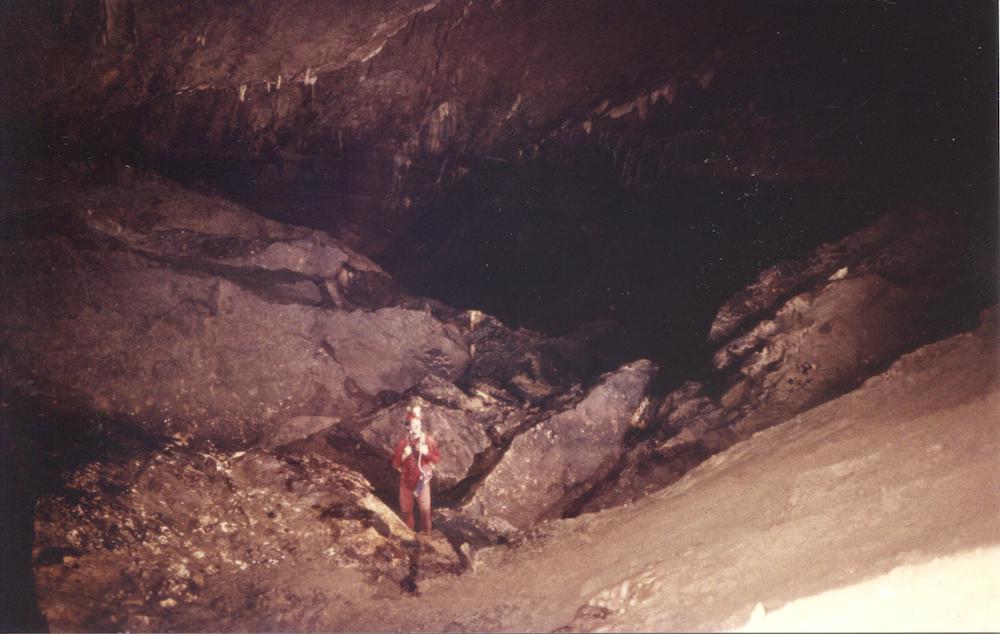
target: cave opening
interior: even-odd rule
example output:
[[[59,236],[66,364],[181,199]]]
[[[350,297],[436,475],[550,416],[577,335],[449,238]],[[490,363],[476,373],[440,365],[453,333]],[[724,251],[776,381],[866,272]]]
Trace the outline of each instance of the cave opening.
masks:
[[[686,16],[694,35],[681,36],[681,44],[663,43],[654,33],[673,28],[674,11],[650,5],[630,17],[596,7],[572,16],[521,7],[492,34],[488,19],[468,26],[486,52],[525,37],[523,30],[567,20],[564,32],[537,50],[518,52],[516,60],[540,65],[540,90],[534,98],[517,91],[510,60],[476,78],[463,59],[441,52],[437,62],[453,73],[454,86],[429,77],[423,94],[394,103],[367,76],[390,83],[424,68],[408,48],[424,53],[421,33],[435,26],[418,18],[407,41],[389,43],[384,58],[292,90],[302,110],[279,125],[265,121],[289,106],[270,83],[261,97],[240,97],[232,113],[251,133],[221,128],[218,113],[234,108],[229,96],[206,90],[168,100],[151,86],[155,99],[103,113],[94,127],[75,120],[63,131],[18,120],[8,133],[45,153],[107,167],[111,181],[123,163],[150,169],[197,189],[226,196],[279,221],[328,230],[376,260],[406,289],[460,308],[483,309],[509,324],[561,336],[587,324],[605,333],[594,339],[597,372],[643,355],[662,363],[674,379],[704,373],[705,337],[719,304],[767,268],[862,227],[884,211],[952,194],[980,209],[995,197],[993,116],[990,8],[981,3],[963,12],[946,11],[938,2],[868,2],[848,10],[813,2],[792,8],[773,2],[735,11],[709,5]],[[84,2],[59,33],[66,56],[94,54],[78,31],[95,27],[103,13]],[[371,91],[385,103],[370,122],[337,127],[358,98],[338,96]],[[468,103],[467,124],[433,103]],[[519,113],[535,98],[540,110],[564,108],[543,122],[538,112]],[[588,89],[567,106],[563,92],[574,82]],[[269,29],[267,11],[247,17],[255,29]],[[424,106],[437,113],[414,124],[405,119]],[[498,134],[475,129],[476,119],[499,124]],[[636,87],[654,88],[648,98],[629,104]],[[575,48],[588,37],[597,37],[593,51]],[[677,64],[690,75],[660,69]]]

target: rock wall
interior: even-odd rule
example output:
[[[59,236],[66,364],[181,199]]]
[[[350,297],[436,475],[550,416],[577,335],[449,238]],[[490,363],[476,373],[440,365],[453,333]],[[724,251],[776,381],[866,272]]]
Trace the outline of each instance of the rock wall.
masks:
[[[573,501],[610,472],[624,450],[626,431],[637,426],[644,415],[649,402],[645,397],[648,384],[658,367],[649,361],[639,360],[605,376],[574,405],[557,413],[515,438],[501,460],[459,509],[462,514],[476,518],[492,517],[501,519],[519,529],[527,528],[542,518],[559,517]]]
[[[802,260],[783,262],[760,273],[757,280],[722,306],[709,332],[709,340],[719,345],[712,359],[713,374],[703,381],[688,381],[664,397],[650,427],[650,438],[632,447],[620,474],[608,480],[582,508],[594,510],[632,500],[669,483],[706,458],[763,428],[770,427],[856,386],[910,349],[975,323],[978,312],[996,299],[984,281],[996,279],[996,261],[977,246],[979,227],[967,217],[909,209],[883,215],[871,225],[834,243],[822,245]]]
[[[280,225],[212,197],[194,194],[152,177],[145,177],[132,187],[65,192],[42,203],[37,223],[3,245],[2,259],[10,294],[0,312],[0,330],[5,341],[3,380],[58,401],[70,400],[87,409],[134,421],[152,431],[183,434],[238,445],[251,444],[275,434],[285,420],[306,416],[343,416],[374,411],[380,396],[402,392],[431,375],[454,381],[466,372],[471,358],[461,330],[434,315],[427,304],[403,297],[380,268],[320,232]]]
[[[54,137],[69,155],[76,143],[102,148],[100,153],[167,169],[195,181],[238,186],[257,203],[274,207],[272,197],[303,200],[302,191],[331,194],[339,212],[326,220],[367,245],[385,248],[410,220],[410,211],[425,210],[438,191],[479,172],[541,158],[558,165],[598,164],[601,174],[633,190],[668,175],[700,175],[723,179],[813,179],[898,171],[867,148],[879,142],[925,150],[944,119],[958,141],[934,144],[935,153],[954,153],[954,166],[979,167],[962,152],[976,145],[976,125],[992,120],[990,51],[976,48],[985,10],[950,11],[928,5],[862,6],[849,12],[831,5],[795,5],[776,12],[768,6],[707,1],[695,5],[634,1],[623,11],[619,2],[557,3],[394,0],[376,3],[345,1],[334,10],[319,0],[298,0],[240,8],[225,4],[199,6],[196,13],[183,1],[79,0],[66,4],[5,6],[12,51],[3,61],[11,90],[3,91],[6,108],[26,136]],[[941,108],[911,109],[909,99],[935,89]],[[896,125],[898,109],[909,110],[918,135]],[[918,77],[892,70],[910,65],[925,69]],[[912,40],[928,41],[928,47],[905,46]]]

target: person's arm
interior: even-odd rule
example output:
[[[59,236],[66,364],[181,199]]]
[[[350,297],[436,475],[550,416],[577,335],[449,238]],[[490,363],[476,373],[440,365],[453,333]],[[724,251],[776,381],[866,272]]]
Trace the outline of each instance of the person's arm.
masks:
[[[404,449],[408,446],[407,439],[404,438],[398,442],[392,456],[392,465],[396,470],[401,471],[404,458],[403,455]]]
[[[426,456],[426,460],[433,464],[440,462],[441,458],[440,452],[437,443],[431,436],[426,436],[426,443],[428,447],[428,453]]]

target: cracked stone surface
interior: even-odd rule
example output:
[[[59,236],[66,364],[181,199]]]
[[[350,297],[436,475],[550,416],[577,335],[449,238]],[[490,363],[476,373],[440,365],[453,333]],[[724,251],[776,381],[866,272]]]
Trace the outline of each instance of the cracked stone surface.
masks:
[[[462,333],[424,309],[400,307],[391,279],[375,265],[320,232],[284,226],[214,198],[195,194],[150,176],[130,188],[93,189],[50,201],[30,240],[3,243],[3,264],[17,279],[0,313],[0,328],[9,347],[2,370],[5,379],[57,400],[70,400],[85,408],[133,420],[151,431],[182,433],[238,445],[247,445],[275,432],[285,419],[304,416],[341,416],[374,410],[379,393],[404,391],[431,374],[451,381],[462,375],[470,359]],[[336,287],[336,299],[319,288]]]
[[[635,425],[642,411],[648,383],[658,367],[650,361],[639,360],[606,375],[574,405],[553,415],[515,438],[501,460],[458,510],[466,516],[499,518],[518,528],[526,528],[542,518],[559,517],[575,498],[609,472],[624,450],[625,432]]]

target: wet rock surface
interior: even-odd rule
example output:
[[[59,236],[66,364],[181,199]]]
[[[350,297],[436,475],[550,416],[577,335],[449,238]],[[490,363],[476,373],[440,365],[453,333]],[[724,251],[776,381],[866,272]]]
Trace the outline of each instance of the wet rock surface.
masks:
[[[3,366],[4,380],[47,393],[52,400],[71,399],[83,408],[133,420],[153,432],[180,432],[235,445],[278,441],[283,420],[308,416],[341,416],[376,410],[379,393],[404,391],[431,374],[453,380],[464,374],[470,358],[460,332],[421,307],[402,306],[391,279],[374,264],[319,232],[280,225],[219,199],[194,194],[149,175],[130,187],[62,191],[38,203],[37,220],[25,224],[18,235],[2,242],[4,270],[10,279],[8,300],[0,311],[0,327],[7,343]]]
[[[434,575],[460,571],[459,558],[440,534],[417,538],[373,493],[370,485],[359,474],[320,457],[280,458],[258,450],[226,452],[207,447],[195,448],[176,442],[127,460],[87,464],[70,474],[63,489],[39,498],[35,524],[34,566],[40,607],[53,630],[147,631],[217,629],[222,622],[232,629],[275,630],[304,627],[339,611],[350,612],[355,602],[377,593],[415,592],[421,580]]]

